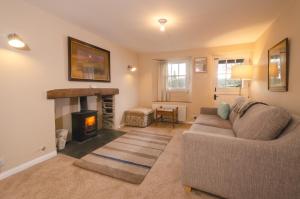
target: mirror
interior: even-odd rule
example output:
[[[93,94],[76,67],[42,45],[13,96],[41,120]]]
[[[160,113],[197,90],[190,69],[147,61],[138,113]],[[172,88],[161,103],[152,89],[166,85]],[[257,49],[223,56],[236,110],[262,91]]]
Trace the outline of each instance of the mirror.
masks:
[[[288,76],[289,58],[288,39],[284,39],[284,40],[280,42],[268,51],[268,88],[270,91],[279,92],[284,92],[288,91]]]

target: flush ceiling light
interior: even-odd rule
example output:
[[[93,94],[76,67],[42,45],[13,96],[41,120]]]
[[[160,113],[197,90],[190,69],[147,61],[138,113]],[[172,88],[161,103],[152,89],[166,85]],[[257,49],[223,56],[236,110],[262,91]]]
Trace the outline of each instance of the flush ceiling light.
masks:
[[[130,65],[128,65],[128,70],[131,72],[133,72],[137,70],[138,69],[134,66]]]
[[[26,45],[22,39],[17,34],[13,33],[11,34],[9,34],[8,37],[8,44],[13,47],[15,48],[22,49],[26,47]]]
[[[160,25],[160,31],[163,32],[165,31],[165,24],[167,23],[167,19],[163,18],[159,19],[158,21]]]

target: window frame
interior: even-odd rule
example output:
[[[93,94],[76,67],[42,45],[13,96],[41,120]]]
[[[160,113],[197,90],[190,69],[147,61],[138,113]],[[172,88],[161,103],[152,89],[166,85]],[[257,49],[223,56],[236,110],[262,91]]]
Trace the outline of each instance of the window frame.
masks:
[[[165,80],[166,84],[166,88],[167,92],[189,92],[190,90],[190,76],[191,78],[190,69],[190,61],[188,60],[171,60],[167,62],[166,73]],[[169,64],[177,64],[178,66],[178,72],[179,70],[179,65],[182,64],[183,62],[186,66],[186,75],[171,75],[169,76],[168,73]],[[185,88],[170,88],[168,83],[169,77],[182,77],[183,76],[185,76],[185,84],[186,84]]]

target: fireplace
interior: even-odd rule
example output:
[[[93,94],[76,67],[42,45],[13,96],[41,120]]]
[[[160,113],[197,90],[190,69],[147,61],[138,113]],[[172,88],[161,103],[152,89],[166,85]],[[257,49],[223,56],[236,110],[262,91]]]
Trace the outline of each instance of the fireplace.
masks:
[[[83,141],[89,138],[97,135],[97,126],[98,128],[97,119],[97,111],[92,110],[88,110],[87,98],[86,96],[84,97],[80,97],[80,111],[78,112],[73,112],[72,115],[72,136],[73,140],[79,141]]]
[[[82,141],[98,134],[98,129],[112,129],[114,126],[114,117],[115,113],[114,98],[115,95],[119,94],[119,89],[115,88],[67,88],[65,89],[56,89],[47,91],[47,99],[73,98],[78,97],[80,98],[80,112],[72,112],[72,131],[72,140]],[[97,96],[97,109],[101,114],[96,111],[88,109],[87,96]],[[58,128],[64,128],[63,126]],[[100,122],[98,125],[98,121]]]

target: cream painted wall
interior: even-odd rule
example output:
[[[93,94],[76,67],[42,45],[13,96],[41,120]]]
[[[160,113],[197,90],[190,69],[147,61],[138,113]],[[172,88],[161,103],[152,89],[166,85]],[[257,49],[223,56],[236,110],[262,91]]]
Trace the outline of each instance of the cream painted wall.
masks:
[[[84,87],[91,85],[98,87],[115,87],[120,89],[120,94],[116,96],[116,124],[119,125],[121,121],[123,110],[136,106],[138,102],[138,89],[137,84],[138,74],[128,72],[127,68],[127,64],[138,65],[138,59],[136,53],[121,47],[99,36],[58,18],[26,3],[20,0],[1,0],[0,5],[0,86],[1,93],[0,100],[0,159],[4,159],[6,163],[0,170],[1,173],[20,164],[55,150],[55,111],[54,100],[46,100],[46,90],[61,88]],[[93,83],[73,82],[67,81],[67,36],[71,36],[106,49],[111,50],[111,83]],[[6,37],[10,33],[16,33],[21,36],[31,49],[30,51],[23,51],[14,49],[8,46]],[[56,110],[64,114],[68,113],[69,109],[69,101],[62,100],[57,103]],[[46,151],[41,151],[41,146],[46,146]]]
[[[300,59],[299,55],[300,49],[300,25],[299,21],[300,17],[300,1],[294,1],[286,10],[258,40],[255,44],[255,47],[253,60],[256,65],[255,75],[255,79],[252,84],[251,88],[253,97],[271,104],[283,107],[295,114],[300,114],[300,90],[299,88],[300,84],[300,80],[299,76],[300,72]],[[268,55],[268,50],[280,41],[287,37],[290,39],[290,60],[289,83],[289,92],[272,92],[268,91],[267,73]]]
[[[152,59],[173,59],[193,57],[208,57],[208,73],[192,73],[192,91],[191,96],[183,93],[179,94],[178,93],[172,94],[170,100],[178,101],[185,100],[192,102],[188,104],[188,120],[191,120],[194,116],[199,114],[200,107],[209,106],[213,106],[214,104],[213,98],[215,83],[216,73],[215,66],[213,61],[214,57],[220,57],[243,56],[251,58],[252,56],[253,44],[242,44],[244,45],[239,45],[223,47],[209,48],[190,50],[170,52],[139,54],[139,106],[151,107],[152,101],[157,100],[157,94],[158,62]]]

